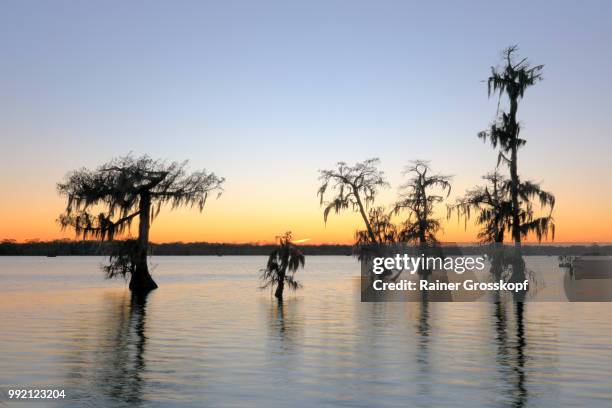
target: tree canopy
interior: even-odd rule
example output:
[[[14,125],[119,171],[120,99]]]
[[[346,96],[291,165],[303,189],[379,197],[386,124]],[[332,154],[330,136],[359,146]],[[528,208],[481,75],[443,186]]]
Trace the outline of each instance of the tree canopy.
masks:
[[[511,191],[511,180],[505,177],[496,170],[482,177],[488,182],[483,186],[479,186],[467,191],[465,195],[457,199],[454,205],[448,206],[448,217],[455,211],[460,218],[464,218],[466,223],[471,218],[472,212],[476,212],[476,223],[481,226],[478,237],[483,243],[504,243],[505,232],[512,232],[513,225]],[[526,238],[530,234],[534,234],[539,242],[551,235],[554,240],[555,226],[552,214],[555,204],[555,199],[554,195],[544,190],[536,183],[528,181],[519,183],[518,195],[519,199],[519,228],[522,238]],[[533,201],[538,203],[540,209],[545,211],[545,215],[537,216]]]
[[[152,220],[157,216],[164,205],[169,205],[173,209],[184,206],[195,207],[202,211],[210,193],[215,192],[221,195],[224,179],[203,170],[190,173],[187,170],[188,161],[167,163],[160,160],[155,160],[146,155],[138,158],[128,155],[110,161],[94,170],[83,168],[69,173],[64,181],[57,185],[58,193],[68,198],[65,212],[59,216],[59,223],[64,228],[73,228],[77,235],[85,239],[90,237],[111,240],[128,229],[135,218],[142,214],[141,201],[148,196],[153,210],[150,215]]]
[[[409,180],[400,187],[399,198],[392,209],[395,214],[406,213],[406,218],[399,231],[399,240],[407,242],[413,242],[421,244],[429,244],[437,242],[436,234],[440,227],[440,221],[433,217],[434,206],[450,194],[452,176],[431,173],[429,162],[421,160],[411,161],[404,171],[404,175],[410,176]],[[436,189],[440,191],[439,195],[435,193]]]
[[[343,210],[350,209],[354,211],[359,211],[366,227],[367,235],[371,243],[378,243],[366,211],[370,205],[374,203],[376,196],[380,189],[389,187],[383,172],[376,167],[380,164],[379,158],[371,158],[351,166],[344,162],[338,162],[334,170],[320,170],[320,179],[322,183],[317,193],[320,198],[320,203],[325,206],[323,214],[325,223],[331,211],[338,213]],[[335,193],[335,197],[328,201],[324,198],[329,189]]]

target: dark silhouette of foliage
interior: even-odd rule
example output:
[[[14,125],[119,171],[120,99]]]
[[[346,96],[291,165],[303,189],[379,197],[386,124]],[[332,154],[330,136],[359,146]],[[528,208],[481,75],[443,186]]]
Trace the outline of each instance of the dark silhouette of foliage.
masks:
[[[390,244],[398,242],[398,234],[397,227],[391,220],[391,215],[387,212],[386,212],[384,207],[374,207],[369,210],[368,217],[369,223],[375,236],[377,244]],[[367,245],[372,243],[368,230],[358,230],[355,234],[356,245]]]
[[[459,219],[463,218],[467,228],[467,222],[475,212],[476,224],[480,226],[478,237],[481,242],[491,244],[489,251],[491,262],[491,274],[497,279],[501,278],[503,274],[509,272],[508,268],[514,257],[509,257],[503,247],[505,232],[512,233],[512,218],[511,181],[504,178],[497,170],[482,177],[488,182],[485,186],[479,186],[467,191],[463,197],[457,199],[454,205],[448,205],[448,219],[455,212]],[[535,198],[539,199],[541,207],[550,207],[551,212],[554,205],[555,199],[551,194],[541,190],[539,186],[534,183],[528,182],[519,184],[520,228],[523,239],[529,234],[534,232],[539,243],[543,238],[547,238],[550,231],[554,240],[555,226],[551,214],[535,218],[531,201]]]
[[[365,225],[368,239],[370,243],[379,243],[366,211],[370,205],[374,203],[376,195],[381,188],[385,188],[389,186],[384,177],[384,172],[378,169],[379,159],[373,158],[357,163],[352,167],[343,162],[337,163],[337,168],[333,170],[320,170],[320,179],[322,183],[317,193],[320,198],[320,203],[325,206],[324,213],[324,221],[327,222],[328,215],[332,211],[338,213],[342,210],[350,209],[354,211],[359,211]],[[331,201],[325,201],[324,197],[328,190],[332,190],[336,195]]]
[[[478,236],[480,242],[487,243],[504,243],[504,232],[510,228],[511,218],[511,203],[508,199],[508,194],[504,187],[507,184],[501,174],[497,170],[482,177],[488,182],[486,186],[479,186],[467,191],[465,195],[457,199],[455,204],[447,206],[449,219],[454,211],[459,219],[463,218],[467,229],[467,221],[472,217],[472,212],[476,212],[476,224],[481,227]]]
[[[519,211],[519,231],[522,239],[527,238],[529,234],[534,233],[539,243],[543,239],[547,239],[550,234],[553,241],[555,236],[555,226],[552,214],[555,204],[555,198],[553,194],[542,190],[539,184],[529,181],[519,183],[518,193]],[[533,201],[537,200],[541,209],[548,208],[549,212],[546,216],[534,217]],[[505,189],[511,191],[511,181],[507,181]],[[510,225],[510,231],[514,227]]]
[[[116,277],[124,277],[131,276],[136,273],[136,266],[138,262],[138,256],[140,252],[140,246],[138,240],[128,239],[129,240],[117,241],[112,241],[110,248],[109,259],[109,264],[102,267],[108,279]]]
[[[404,175],[410,176],[409,180],[400,187],[399,199],[394,206],[393,211],[396,215],[402,213],[406,214],[406,219],[401,225],[398,237],[400,241],[411,243],[417,243],[421,245],[429,245],[437,243],[436,233],[440,230],[441,225],[439,220],[433,217],[435,204],[442,202],[451,192],[450,176],[435,174],[429,174],[431,170],[427,161],[415,160],[405,168]],[[446,191],[446,196],[434,193],[430,190],[439,189],[443,195]]]
[[[76,232],[77,237],[111,241],[128,232],[132,223],[137,218],[139,222],[138,239],[119,242],[111,251],[110,264],[104,268],[108,277],[131,275],[130,282],[130,289],[137,292],[144,292],[157,288],[148,271],[147,258],[149,246],[149,231],[151,223],[159,213],[163,206],[168,205],[173,209],[181,207],[197,207],[201,212],[210,193],[216,191],[220,193],[224,179],[203,170],[191,173],[187,173],[187,162],[176,162],[168,163],[145,156],[137,158],[127,155],[112,160],[94,170],[83,168],[68,174],[64,182],[57,184],[58,192],[67,198],[66,209],[58,220],[63,229],[70,228]]]
[[[511,193],[511,181],[503,177],[497,170],[482,177],[488,182],[485,186],[479,186],[467,191],[463,197],[457,199],[456,204],[447,206],[449,219],[454,211],[459,219],[464,218],[467,227],[467,220],[471,218],[472,212],[476,214],[476,224],[480,226],[478,237],[481,242],[492,244],[490,254],[493,265],[491,271],[498,278],[510,263],[500,245],[504,243],[505,232],[511,233],[513,229],[513,223]],[[554,240],[555,226],[551,213],[540,217],[535,217],[532,202],[535,199],[539,200],[540,208],[548,207],[552,213],[554,206],[555,200],[551,193],[542,191],[538,184],[530,182],[524,182],[519,184],[519,216],[521,237],[525,238],[531,233],[535,234],[539,242],[550,234]]]
[[[270,254],[265,269],[261,270],[262,289],[276,286],[275,297],[281,300],[283,297],[284,287],[286,283],[290,289],[295,290],[302,285],[294,279],[294,275],[297,270],[305,265],[305,256],[297,246],[291,241],[292,235],[290,231],[281,236],[277,236],[278,245]]]

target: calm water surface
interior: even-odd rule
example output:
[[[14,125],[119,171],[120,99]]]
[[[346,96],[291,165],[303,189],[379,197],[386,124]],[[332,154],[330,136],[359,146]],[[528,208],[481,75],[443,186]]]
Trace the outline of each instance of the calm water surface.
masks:
[[[160,287],[143,302],[133,302],[124,282],[104,280],[99,268],[101,257],[0,257],[0,387],[64,388],[68,397],[62,402],[10,403],[15,406],[121,407],[126,406],[161,407],[314,407],[337,406],[364,407],[517,407],[612,406],[612,303],[526,303],[522,308],[510,303],[359,303],[359,266],[352,257],[308,257],[306,270],[298,272],[305,289],[288,296],[280,307],[267,291],[258,290],[257,271],[265,263],[265,257],[155,257],[153,273]],[[527,264],[550,273],[558,273],[555,258],[527,257]]]

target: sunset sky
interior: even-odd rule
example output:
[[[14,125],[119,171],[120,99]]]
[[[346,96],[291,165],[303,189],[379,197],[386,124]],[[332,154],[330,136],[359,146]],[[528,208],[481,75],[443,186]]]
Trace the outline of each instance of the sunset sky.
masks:
[[[75,236],[69,232],[62,233],[55,221],[65,206],[55,187],[69,170],[95,166],[129,152],[170,160],[190,160],[192,170],[205,168],[227,178],[222,198],[210,201],[202,214],[194,210],[163,211],[151,229],[152,241],[209,241],[242,242],[272,241],[274,236],[291,229],[296,238],[310,238],[312,243],[352,242],[355,227],[362,227],[356,214],[332,215],[325,226],[317,195],[319,169],[330,168],[339,160],[351,163],[378,156],[393,188],[381,193],[378,204],[388,204],[395,200],[403,166],[411,159],[428,159],[436,172],[454,175],[450,201],[481,181],[480,176],[494,168],[498,154],[475,136],[495,118],[496,99],[488,99],[484,81],[505,47],[514,43],[533,63],[545,64],[544,81],[529,90],[518,111],[527,145],[518,153],[521,178],[537,181],[556,195],[557,242],[612,242],[612,124],[611,117],[612,73],[612,2],[512,2],[512,8],[501,2],[312,1],[130,2],[43,2],[3,1],[0,7],[0,187],[0,239],[50,239]],[[474,241],[476,230],[453,221],[445,222],[442,241]]]

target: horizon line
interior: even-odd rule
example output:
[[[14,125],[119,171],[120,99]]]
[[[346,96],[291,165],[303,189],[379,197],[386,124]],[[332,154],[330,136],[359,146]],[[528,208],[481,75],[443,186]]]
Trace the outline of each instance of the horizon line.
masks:
[[[222,245],[243,245],[260,246],[275,245],[277,241],[256,241],[230,242],[208,241],[169,241],[153,242],[152,240],[151,245],[184,244],[182,245],[193,244]],[[36,244],[64,242],[65,243],[88,242],[97,243],[110,242],[112,241],[101,241],[93,239],[79,239],[61,238],[49,240],[31,239],[19,240],[7,238],[0,239],[0,244],[12,243],[15,244]],[[533,241],[525,241],[520,244],[530,246],[579,245],[612,245],[612,242],[604,241],[545,241],[541,242]],[[355,246],[355,243],[332,242],[322,242],[320,243],[300,243],[295,245],[306,246]],[[486,243],[475,241],[446,241],[439,244],[446,245],[452,244],[459,245],[489,245],[492,243]],[[505,245],[512,245],[512,241],[502,243]],[[126,239],[117,239],[116,241],[121,241]]]

